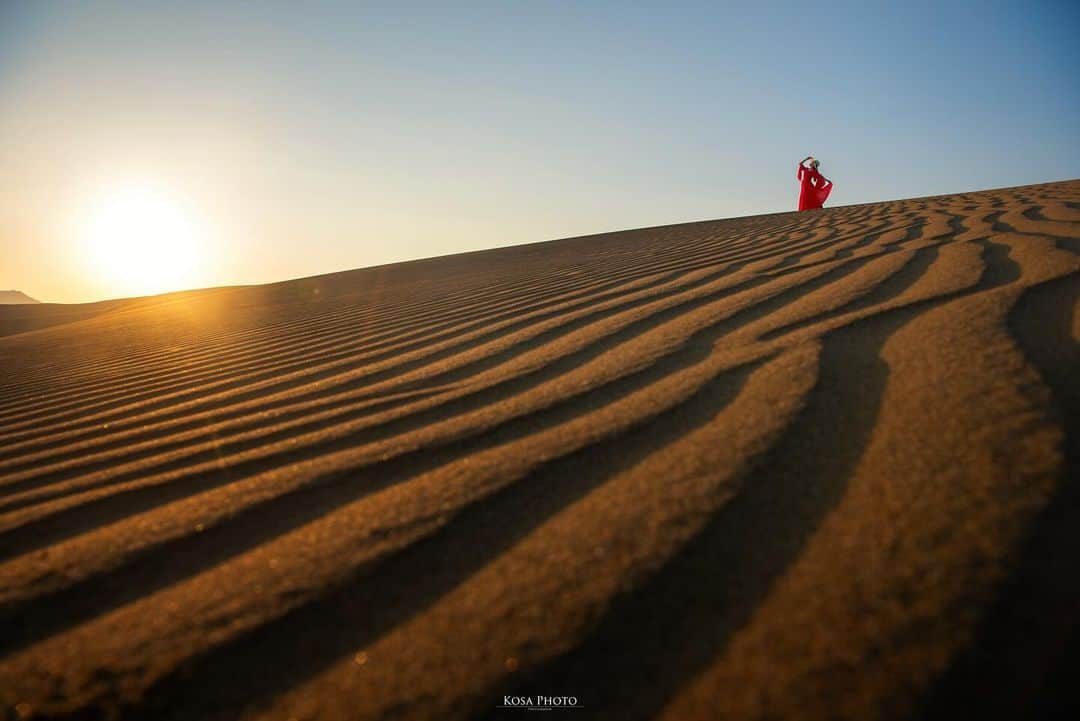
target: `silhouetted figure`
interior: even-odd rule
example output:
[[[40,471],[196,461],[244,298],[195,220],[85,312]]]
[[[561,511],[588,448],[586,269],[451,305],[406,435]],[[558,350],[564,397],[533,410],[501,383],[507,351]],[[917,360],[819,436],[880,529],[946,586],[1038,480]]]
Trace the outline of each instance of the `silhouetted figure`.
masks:
[[[827,179],[818,171],[819,161],[811,156],[807,156],[798,164],[797,177],[801,184],[798,210],[820,209],[831,192],[833,185],[832,181]],[[809,161],[809,167],[805,164]]]

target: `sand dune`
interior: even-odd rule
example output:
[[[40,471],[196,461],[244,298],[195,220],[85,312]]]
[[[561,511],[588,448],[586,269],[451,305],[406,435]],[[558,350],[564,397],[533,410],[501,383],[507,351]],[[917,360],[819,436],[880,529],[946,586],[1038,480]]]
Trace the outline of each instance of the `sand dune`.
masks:
[[[0,304],[22,305],[23,304],[36,304],[40,302],[18,290],[0,290]]]
[[[505,696],[575,696],[582,708],[559,714],[596,719],[877,719],[1052,716],[1074,700],[1066,670],[1080,648],[1080,313],[1080,181],[627,231],[378,267],[262,286],[214,289],[85,306],[0,307],[0,697],[12,718],[283,719],[526,719],[528,710],[501,708]]]

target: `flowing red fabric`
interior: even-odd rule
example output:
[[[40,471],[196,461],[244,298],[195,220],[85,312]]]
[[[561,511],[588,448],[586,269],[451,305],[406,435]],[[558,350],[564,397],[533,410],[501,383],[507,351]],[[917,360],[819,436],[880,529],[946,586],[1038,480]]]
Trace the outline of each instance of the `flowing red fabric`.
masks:
[[[820,174],[817,170],[811,167],[806,167],[800,164],[797,171],[797,178],[801,183],[799,202],[799,210],[817,209],[822,207],[833,187],[833,183]]]

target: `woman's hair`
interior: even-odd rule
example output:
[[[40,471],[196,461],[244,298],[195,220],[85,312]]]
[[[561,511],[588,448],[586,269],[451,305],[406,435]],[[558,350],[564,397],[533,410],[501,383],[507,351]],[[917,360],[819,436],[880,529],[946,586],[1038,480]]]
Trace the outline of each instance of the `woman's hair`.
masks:
[[[811,166],[816,170],[819,166],[820,165],[820,161],[816,159],[812,159],[810,162]]]

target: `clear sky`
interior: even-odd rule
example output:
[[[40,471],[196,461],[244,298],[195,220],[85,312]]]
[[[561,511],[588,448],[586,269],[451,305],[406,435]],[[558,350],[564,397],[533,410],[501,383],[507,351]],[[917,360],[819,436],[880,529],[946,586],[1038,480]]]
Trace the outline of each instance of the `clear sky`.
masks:
[[[0,289],[16,288],[45,301],[74,302],[186,286],[265,282],[425,256],[649,225],[791,210],[796,202],[795,164],[812,153],[836,185],[829,206],[1080,177],[1080,2],[991,2],[509,2],[63,2],[0,0]]]

